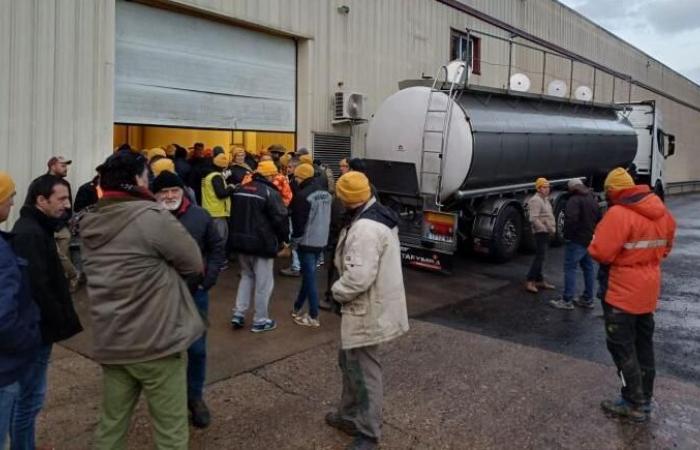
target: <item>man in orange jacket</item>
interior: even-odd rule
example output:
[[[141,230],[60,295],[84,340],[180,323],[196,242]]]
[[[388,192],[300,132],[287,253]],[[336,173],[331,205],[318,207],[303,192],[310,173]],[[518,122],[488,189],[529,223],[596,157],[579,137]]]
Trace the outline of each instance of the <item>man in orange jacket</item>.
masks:
[[[602,265],[600,278],[606,331],[607,346],[616,365],[622,382],[621,397],[618,401],[602,401],[601,406],[606,413],[640,422],[648,420],[651,409],[655,371],[653,343],[654,320],[653,315],[656,308],[661,286],[661,261],[670,253],[675,233],[675,221],[661,200],[645,185],[635,185],[631,176],[623,168],[617,168],[610,172],[605,181],[605,189],[611,207],[596,228],[593,239],[588,249],[591,256]]]

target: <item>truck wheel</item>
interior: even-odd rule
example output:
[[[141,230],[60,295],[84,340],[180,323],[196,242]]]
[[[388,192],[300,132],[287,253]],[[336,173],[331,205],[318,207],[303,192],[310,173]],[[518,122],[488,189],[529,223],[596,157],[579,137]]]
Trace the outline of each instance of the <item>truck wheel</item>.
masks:
[[[555,209],[554,214],[556,225],[556,230],[555,234],[552,239],[551,244],[555,246],[559,246],[563,245],[565,241],[564,236],[565,212],[567,200],[565,198],[561,198],[557,203]]]
[[[499,213],[494,229],[493,236],[490,247],[490,257],[497,262],[504,262],[509,260],[514,256],[518,249],[522,238],[523,230],[522,224],[523,220],[521,212],[513,206],[508,206]]]

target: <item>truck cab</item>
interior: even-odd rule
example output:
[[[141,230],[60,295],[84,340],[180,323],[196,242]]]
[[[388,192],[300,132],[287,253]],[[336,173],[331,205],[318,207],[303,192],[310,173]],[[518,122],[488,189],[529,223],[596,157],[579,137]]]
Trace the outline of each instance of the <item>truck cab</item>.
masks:
[[[638,148],[633,164],[633,172],[637,182],[647,184],[654,190],[656,194],[663,198],[667,186],[664,181],[665,159],[675,153],[675,136],[665,131],[662,116],[654,101],[625,104],[626,108],[619,114],[629,120],[637,134]]]

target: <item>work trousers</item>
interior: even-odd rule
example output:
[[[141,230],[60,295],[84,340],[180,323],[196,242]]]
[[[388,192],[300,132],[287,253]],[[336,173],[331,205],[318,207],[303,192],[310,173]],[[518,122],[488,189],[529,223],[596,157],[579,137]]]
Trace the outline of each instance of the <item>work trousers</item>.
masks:
[[[189,438],[187,400],[186,361],[185,355],[179,353],[161,359],[140,363],[117,365],[102,365],[103,373],[103,390],[102,413],[96,432],[96,440],[95,449],[100,450],[118,450],[127,448],[127,434],[132,413],[142,390],[145,395],[154,432],[155,449],[187,450]]]
[[[241,279],[238,288],[236,300],[236,305],[234,309],[234,316],[244,317],[253,299],[255,307],[254,324],[260,324],[264,323],[269,319],[268,310],[270,298],[274,287],[274,259],[241,254],[238,256],[241,272]]]
[[[188,349],[187,378],[188,396],[188,401],[201,400],[203,397],[203,393],[206,376],[207,348],[207,334],[205,330],[203,335],[191,345]],[[203,320],[207,321],[208,315],[209,296],[207,291],[202,289],[198,289],[193,296],[194,301]]]
[[[621,395],[627,401],[636,405],[641,405],[652,400],[655,374],[655,365],[653,344],[654,318],[652,313],[638,315],[630,314],[615,308],[603,302],[607,347],[618,370],[618,374],[622,382]]]
[[[379,439],[381,435],[383,396],[382,370],[378,352],[378,345],[339,351],[339,364],[342,374],[342,394],[338,409],[338,413],[341,418],[353,422],[360,433],[372,438]]]
[[[543,275],[543,268],[547,251],[549,244],[550,235],[546,232],[542,233],[535,233],[534,238],[536,246],[536,252],[527,276],[527,281],[537,282],[541,282],[544,280]]]

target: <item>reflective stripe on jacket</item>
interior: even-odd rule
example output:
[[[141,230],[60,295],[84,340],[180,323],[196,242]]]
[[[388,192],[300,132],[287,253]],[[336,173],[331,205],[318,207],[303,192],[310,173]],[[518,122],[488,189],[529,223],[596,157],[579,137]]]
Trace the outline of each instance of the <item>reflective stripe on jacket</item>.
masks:
[[[675,232],[675,222],[660,198],[650,192],[649,186],[634,186],[636,187],[615,192],[610,200],[614,203],[596,228],[593,239],[588,249],[591,256],[601,264],[609,266],[609,275],[604,300],[609,304],[630,314],[644,314],[652,312],[656,309],[661,283],[660,262],[670,253]]]

